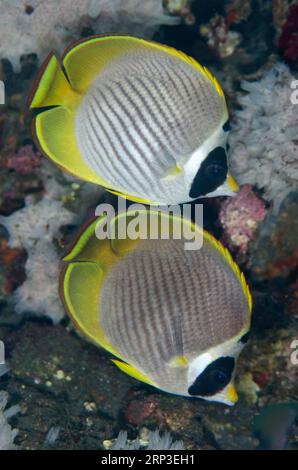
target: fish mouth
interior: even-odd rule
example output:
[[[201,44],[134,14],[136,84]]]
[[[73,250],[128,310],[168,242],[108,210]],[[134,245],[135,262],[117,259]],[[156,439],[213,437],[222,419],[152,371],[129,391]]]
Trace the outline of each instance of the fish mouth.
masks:
[[[238,399],[238,395],[234,383],[231,383],[228,387],[226,392],[225,399],[225,403],[230,406],[234,406],[236,402],[237,404]]]
[[[239,191],[239,186],[237,182],[233,177],[233,176],[229,174],[227,175],[227,179],[226,181],[228,189],[234,194],[237,194]]]

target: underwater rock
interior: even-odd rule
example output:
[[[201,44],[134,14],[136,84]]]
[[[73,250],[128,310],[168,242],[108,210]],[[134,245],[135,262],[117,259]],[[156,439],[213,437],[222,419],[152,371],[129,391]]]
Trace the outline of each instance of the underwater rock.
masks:
[[[146,398],[140,397],[142,398],[137,398],[132,400],[128,405],[125,411],[125,417],[128,423],[134,426],[138,426],[142,424],[146,420],[150,417],[157,407],[157,403],[154,399],[150,399],[150,397]]]
[[[93,346],[87,344],[63,326],[59,325],[52,326],[45,320],[23,322],[20,328],[0,327],[0,338],[4,339],[10,354],[10,373],[5,385],[9,396],[17,396],[23,410],[18,417],[19,439],[23,448],[29,449],[44,448],[47,444],[57,449],[100,449],[102,440],[113,435],[116,426],[121,429],[118,417],[123,398],[131,384],[131,380],[116,370],[109,358]],[[53,427],[60,427],[59,438],[51,445],[52,434],[50,434],[50,443],[44,444],[49,431]],[[96,405],[96,412],[87,410],[84,404],[93,401]]]
[[[271,405],[262,409],[259,415],[254,417],[253,425],[253,429],[260,442],[259,449],[275,450],[281,450],[286,448],[288,443],[291,430],[294,424],[298,419],[298,403],[292,402],[294,403],[280,403]]]
[[[96,0],[81,0],[74,2],[70,0],[59,1],[59,9],[55,1],[35,0],[2,0],[1,4],[0,27],[1,34],[0,57],[8,58],[16,69],[19,65],[19,57],[25,54],[36,53],[42,59],[52,48],[61,51],[70,41],[78,39],[83,35],[88,35],[116,31],[122,31],[130,34],[151,37],[161,24],[176,25],[180,20],[179,16],[171,16],[163,8],[163,0],[147,0],[143,3],[136,0]]]
[[[32,145],[25,145],[18,150],[17,153],[8,157],[6,166],[10,169],[14,169],[14,170],[22,175],[25,175],[32,172],[41,165],[41,161],[39,153],[35,152]]]
[[[248,244],[254,237],[258,225],[265,218],[266,212],[265,204],[252,190],[252,186],[247,184],[241,187],[239,192],[235,197],[226,199],[221,205],[219,216],[220,221],[224,230],[223,236],[221,241],[227,244],[231,249],[236,248],[240,255],[245,255],[248,249]]]
[[[277,214],[271,210],[267,215],[264,221],[259,226],[255,238],[249,245],[250,261],[250,265],[253,276],[259,280],[266,279],[271,279],[279,276],[286,277],[292,272],[296,270],[298,262],[298,221],[297,217],[298,209],[298,192],[293,190],[286,198],[282,204]]]
[[[276,63],[271,70],[267,71],[260,80],[252,82],[242,82],[242,89],[247,93],[238,97],[238,102],[242,109],[234,112],[235,123],[233,124],[229,139],[231,172],[240,184],[248,183],[264,191],[264,198],[273,203],[276,214],[280,205],[289,192],[298,186],[298,142],[297,138],[298,118],[297,105],[291,100],[293,92],[291,84],[295,79],[286,65],[281,63]]]

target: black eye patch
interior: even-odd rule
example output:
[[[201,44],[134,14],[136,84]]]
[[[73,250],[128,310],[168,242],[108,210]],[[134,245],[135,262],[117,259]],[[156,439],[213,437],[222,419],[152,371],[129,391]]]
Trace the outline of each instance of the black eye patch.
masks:
[[[188,391],[189,395],[196,396],[211,396],[217,393],[226,387],[230,381],[232,377],[233,372],[235,365],[235,359],[231,357],[221,357],[213,362],[208,366],[205,369],[196,379],[194,383],[189,387]]]
[[[197,198],[205,195],[213,191],[224,183],[226,179],[228,169],[226,152],[223,147],[217,147],[211,151],[207,157],[202,163],[193,181],[189,194],[190,198]]]
[[[242,336],[239,341],[241,343],[246,344],[248,342],[250,334],[250,332],[248,332]]]

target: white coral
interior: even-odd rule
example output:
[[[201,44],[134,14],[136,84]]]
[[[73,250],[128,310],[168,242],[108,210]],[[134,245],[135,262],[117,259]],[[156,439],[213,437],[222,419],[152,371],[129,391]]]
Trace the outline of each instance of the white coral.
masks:
[[[101,33],[115,31],[150,37],[161,24],[177,24],[177,18],[166,14],[163,8],[162,0],[149,0],[143,1],[133,0],[12,0],[1,0],[0,13],[0,57],[5,57],[11,60],[14,66],[18,66],[19,55],[35,52],[42,57],[48,54],[49,49],[57,49],[60,53],[69,42],[80,37],[81,29],[84,25],[90,25],[96,33]]]
[[[291,95],[293,91],[291,84],[295,78],[287,66],[281,63],[276,63],[259,81],[242,83],[242,89],[247,93],[238,99],[242,109],[235,112],[235,123],[229,139],[231,149],[230,156],[231,171],[241,184],[248,183],[264,190],[264,195],[268,200],[273,202],[276,211],[279,207],[281,202],[293,187],[297,187],[298,179],[298,105],[291,102]]]
[[[32,198],[27,198],[26,205],[23,209],[17,211],[7,217],[0,216],[0,223],[6,227],[10,235],[9,244],[13,247],[22,247],[27,251],[28,257],[25,267],[26,271],[26,281],[14,292],[14,299],[16,303],[16,312],[21,313],[28,311],[33,312],[39,315],[45,315],[51,318],[55,324],[60,321],[64,315],[64,311],[58,295],[59,283],[59,258],[52,240],[59,236],[60,226],[73,223],[76,218],[75,214],[64,208],[61,201],[46,196],[36,204]]]
[[[113,450],[138,450],[142,449],[149,450],[184,450],[184,445],[182,441],[173,441],[173,440],[169,432],[164,432],[163,434],[158,430],[153,431],[149,431],[145,442],[140,438],[130,441],[127,438],[127,431],[120,431],[114,443],[111,448]]]
[[[14,440],[19,430],[13,429],[9,424],[7,420],[16,414],[20,411],[19,405],[15,405],[6,410],[5,410],[8,400],[8,394],[4,391],[0,391],[0,450],[12,450],[16,448],[14,444]],[[0,377],[6,373],[8,369],[7,370],[6,366],[0,365]]]

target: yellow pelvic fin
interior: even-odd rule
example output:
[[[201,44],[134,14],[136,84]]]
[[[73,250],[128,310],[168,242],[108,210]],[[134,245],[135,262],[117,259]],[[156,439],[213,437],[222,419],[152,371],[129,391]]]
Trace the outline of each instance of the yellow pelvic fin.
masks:
[[[86,181],[106,186],[105,181],[97,175],[94,171],[89,168],[82,158],[76,143],[74,124],[74,113],[61,106],[42,112],[35,117],[35,132],[37,140],[42,151],[46,155],[59,166],[70,173]]]
[[[113,363],[121,370],[132,377],[138,380],[148,384],[156,387],[157,386],[154,382],[149,379],[135,368],[129,364],[126,363],[118,360],[112,360]]]
[[[47,58],[41,68],[36,81],[34,92],[30,105],[31,108],[35,108],[62,105],[72,107],[75,105],[80,98],[72,89],[66,77],[56,56],[52,52]]]
[[[117,357],[121,357],[113,346],[106,337],[100,323],[100,314],[98,308],[100,297],[100,290],[104,277],[104,273],[101,269],[98,264],[90,262],[73,262],[68,265],[62,275],[62,283],[60,292],[62,300],[71,318],[82,333],[90,340],[110,352]]]
[[[168,362],[169,366],[174,368],[179,367],[186,367],[189,365],[189,361],[188,360],[185,356],[175,356]]]
[[[172,168],[169,171],[168,170],[163,178],[163,180],[165,180],[170,181],[174,179],[178,176],[183,172],[183,168],[179,165],[177,164],[176,166]]]

